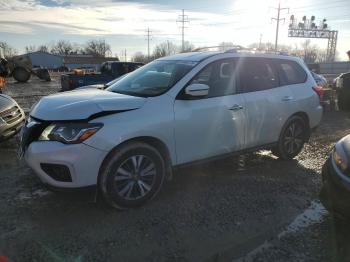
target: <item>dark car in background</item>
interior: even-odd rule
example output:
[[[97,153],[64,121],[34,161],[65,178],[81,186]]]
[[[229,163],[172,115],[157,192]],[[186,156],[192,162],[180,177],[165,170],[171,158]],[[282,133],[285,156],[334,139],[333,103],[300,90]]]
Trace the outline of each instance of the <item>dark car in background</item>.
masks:
[[[17,102],[8,96],[1,94],[0,95],[0,142],[10,138],[17,134],[20,130],[24,123],[25,119],[25,115],[23,111],[20,107],[17,103],[15,103]]]
[[[81,73],[83,74],[71,73],[65,74],[61,76],[61,83],[62,91],[67,91],[75,89],[84,86],[99,85],[99,84],[103,85],[121,76],[131,72],[139,68],[144,65],[143,63],[129,62],[106,62],[101,65],[100,73]]]
[[[338,96],[338,105],[340,110],[350,110],[350,72],[348,72],[340,75],[335,79],[334,80],[333,85],[337,92]]]
[[[345,217],[350,218],[350,134],[336,143],[333,150],[328,159],[324,165],[322,171],[322,175],[323,185],[320,196],[322,202],[326,207],[330,211],[332,211]]]

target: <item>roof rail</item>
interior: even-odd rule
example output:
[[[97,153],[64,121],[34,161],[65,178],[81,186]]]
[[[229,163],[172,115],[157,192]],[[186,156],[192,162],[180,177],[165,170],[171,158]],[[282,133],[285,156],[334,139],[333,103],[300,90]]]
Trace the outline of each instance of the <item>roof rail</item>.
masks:
[[[200,47],[193,50],[191,51],[193,52],[197,52],[213,48],[223,48],[221,49],[228,48],[233,48],[229,50],[240,49],[238,50],[245,49],[242,46],[238,45],[229,45],[227,46],[214,46]]]
[[[222,51],[225,53],[230,53],[245,52],[249,52],[267,54],[272,54],[283,55],[288,56],[289,55],[287,51],[283,51],[265,50],[260,50],[256,48],[248,48],[238,45],[233,45],[229,46],[212,46],[196,48],[197,49],[192,50],[192,52],[197,52],[207,50],[213,48],[227,48],[229,47],[230,49]]]

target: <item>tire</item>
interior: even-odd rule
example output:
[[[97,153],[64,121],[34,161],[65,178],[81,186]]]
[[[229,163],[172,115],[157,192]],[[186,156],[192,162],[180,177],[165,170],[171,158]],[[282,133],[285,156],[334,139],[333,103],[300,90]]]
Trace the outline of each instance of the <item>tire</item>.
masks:
[[[283,128],[279,138],[278,145],[272,149],[272,153],[278,157],[284,160],[290,160],[294,158],[301,152],[309,134],[309,130],[307,125],[304,119],[298,116],[292,116],[286,123]]]
[[[155,148],[145,143],[139,142],[136,142],[127,144],[112,151],[103,164],[100,171],[98,185],[105,201],[111,206],[118,209],[135,208],[143,205],[148,201],[155,197],[162,187],[164,180],[166,171],[164,158],[161,155]]]
[[[26,82],[30,79],[31,75],[32,74],[25,69],[26,68],[20,67],[16,67],[13,72],[12,74],[14,79],[19,82],[25,83]]]

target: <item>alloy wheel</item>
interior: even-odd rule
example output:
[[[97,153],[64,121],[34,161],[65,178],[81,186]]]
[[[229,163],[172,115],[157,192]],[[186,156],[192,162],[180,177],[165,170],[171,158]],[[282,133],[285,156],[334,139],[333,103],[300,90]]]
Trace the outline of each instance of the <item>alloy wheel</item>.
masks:
[[[304,127],[302,123],[300,122],[295,121],[290,124],[285,132],[285,135],[283,141],[283,145],[285,149],[288,154],[293,154],[300,151],[303,146],[304,142]]]
[[[155,181],[156,173],[157,172],[155,163],[148,157],[144,155],[135,155],[126,159],[117,169],[116,174],[114,180],[114,184],[116,191],[118,195],[126,200],[136,200],[145,197],[152,189]]]

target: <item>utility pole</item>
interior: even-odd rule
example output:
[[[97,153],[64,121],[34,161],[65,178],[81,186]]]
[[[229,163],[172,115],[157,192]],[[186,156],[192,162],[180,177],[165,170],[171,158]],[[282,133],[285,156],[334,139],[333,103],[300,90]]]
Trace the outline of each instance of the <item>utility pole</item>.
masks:
[[[147,28],[146,33],[148,48],[148,61],[150,61],[150,42],[152,35],[151,36],[152,32],[149,28]]]
[[[285,21],[285,18],[280,18],[280,14],[282,10],[288,10],[288,14],[289,12],[289,8],[281,8],[280,1],[278,7],[279,8],[274,8],[278,10],[277,18],[271,18],[272,20],[276,20],[277,23],[276,28],[276,32],[275,47],[275,51],[277,51],[278,45],[279,28],[279,25],[280,21]]]
[[[124,61],[127,62],[127,50],[125,49],[121,52],[122,54],[122,58],[124,55]]]
[[[180,23],[181,23],[182,37],[182,52],[184,52],[185,46],[185,29],[188,27],[184,26],[187,24],[185,23],[189,23],[189,20],[187,15],[185,15],[185,11],[186,10],[182,9],[182,13],[183,14],[179,15],[177,22]]]
[[[260,36],[259,45],[258,49],[261,50],[262,39],[263,35],[261,33]]]

